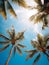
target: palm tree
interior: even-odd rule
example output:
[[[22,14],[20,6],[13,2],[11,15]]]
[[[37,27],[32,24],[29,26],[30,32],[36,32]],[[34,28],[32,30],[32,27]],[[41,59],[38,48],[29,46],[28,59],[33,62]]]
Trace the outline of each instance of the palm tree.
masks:
[[[4,45],[3,46],[3,48],[0,48],[0,52],[1,52],[6,49],[10,46],[11,43],[12,45],[12,49],[11,47],[10,53],[5,65],[8,65],[8,63],[12,54],[13,49],[14,51],[14,55],[16,53],[16,49],[21,56],[22,54],[22,52],[20,48],[24,48],[27,47],[19,43],[21,41],[24,39],[24,32],[20,32],[17,34],[16,34],[13,26],[12,25],[12,30],[10,32],[9,30],[7,31],[10,37],[10,38],[7,37],[1,34],[0,33],[0,37],[5,39],[5,41],[0,41],[0,44]]]
[[[17,15],[14,10],[12,6],[9,1],[10,0],[0,0],[0,12],[5,19],[7,19],[6,9],[6,7],[8,11],[15,17],[17,17]],[[12,2],[16,2],[16,5],[18,2],[18,5],[23,6],[25,8],[29,8],[29,7],[24,0],[12,0]]]
[[[42,21],[43,23],[42,29],[45,29],[43,28],[48,27],[48,24],[47,17],[49,14],[49,0],[46,5],[45,2],[43,5],[41,0],[36,0],[34,1],[38,4],[35,8],[34,6],[33,9],[37,9],[38,11],[38,13],[34,15],[33,14],[30,18],[31,21],[34,20],[34,23],[37,23]],[[46,0],[44,0],[44,1],[45,1]]]
[[[49,56],[48,53],[45,52],[49,50],[49,48],[48,50],[46,46],[48,39],[49,41],[49,35],[45,37],[42,37],[39,33],[37,36],[38,40],[36,41],[32,41],[31,39],[31,45],[36,49],[32,50],[28,50],[24,51],[29,53],[29,54],[26,58],[27,61],[30,57],[31,58],[38,53],[38,54],[33,63],[33,65],[40,59],[41,55],[41,53],[45,54],[49,60]]]

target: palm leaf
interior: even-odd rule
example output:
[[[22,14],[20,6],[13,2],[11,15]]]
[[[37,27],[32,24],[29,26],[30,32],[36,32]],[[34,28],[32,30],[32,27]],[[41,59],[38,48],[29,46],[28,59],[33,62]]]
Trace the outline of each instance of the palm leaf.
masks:
[[[2,16],[6,19],[7,19],[6,13],[5,2],[4,0],[3,1],[0,5],[2,5],[0,7]]]
[[[38,22],[42,21],[42,17],[43,18],[41,14],[40,14],[38,15],[37,15],[34,21],[35,21],[34,24],[38,23]]]
[[[36,58],[33,63],[33,65],[37,62],[38,62],[39,58],[40,60],[41,55],[39,54]]]
[[[24,48],[27,46],[21,45],[23,44],[18,44],[19,47]]]
[[[11,0],[14,2],[19,4],[17,5],[19,5],[26,8],[28,7],[27,3],[23,0]]]
[[[5,46],[2,48],[0,48],[0,52],[1,52],[10,46],[8,45],[6,46]]]
[[[30,21],[34,20],[35,16],[36,15],[32,15],[29,19],[30,19]]]
[[[10,12],[10,13],[16,17],[17,17],[17,16],[14,11],[9,1],[7,0],[2,0],[4,1],[0,1],[0,12],[5,19],[7,19],[6,8],[7,6],[7,8]]]
[[[41,21],[45,15],[44,14],[40,14],[40,10],[37,14],[33,15],[30,17],[30,21],[34,20],[34,24],[35,24]]]
[[[0,37],[4,38],[6,40],[10,40],[10,39],[1,34],[0,33]]]
[[[27,50],[24,52],[31,53],[35,51],[36,50]]]
[[[48,22],[45,16],[44,18],[43,25],[42,29],[45,29],[45,27],[48,27]]]
[[[11,38],[12,36],[12,34],[8,29],[7,32],[10,36]]]
[[[37,35],[38,41],[41,45],[41,42],[43,42],[43,38],[41,34],[39,34]]]
[[[10,53],[6,62],[5,65],[8,65],[8,63],[10,59],[12,54],[12,49],[14,48],[11,48]]]
[[[16,52],[16,47],[14,47],[14,56]]]
[[[35,48],[38,43],[37,41],[32,41],[31,39],[31,45]]]
[[[26,58],[26,62],[29,58],[32,58],[37,52],[35,49],[33,52],[29,54]]]
[[[47,46],[46,49],[49,49],[49,46]]]
[[[4,42],[0,41],[0,44],[8,44],[9,42],[10,41],[5,41],[7,42],[3,41]]]
[[[10,13],[16,17],[18,16],[16,15],[15,12],[12,7],[9,1],[7,3],[7,8],[9,9]]]
[[[18,53],[21,55],[22,55],[22,53],[19,47],[17,46]]]
[[[24,35],[23,37],[24,33],[25,32],[19,32],[16,37],[16,40],[20,40],[24,39]]]
[[[41,0],[34,0],[37,4],[42,5],[42,4]]]
[[[46,41],[46,44],[48,40],[49,42],[49,34],[48,34],[44,36],[44,40]]]

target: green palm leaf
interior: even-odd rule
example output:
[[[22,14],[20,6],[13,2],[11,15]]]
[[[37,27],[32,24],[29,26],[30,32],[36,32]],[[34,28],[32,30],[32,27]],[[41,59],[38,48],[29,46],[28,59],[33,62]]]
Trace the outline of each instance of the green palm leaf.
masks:
[[[38,41],[40,44],[40,46],[43,41],[43,38],[41,34],[39,34],[37,35]]]
[[[21,55],[22,55],[22,53],[19,47],[17,46],[18,53]]]
[[[0,12],[5,19],[7,19],[6,8],[7,6],[7,10],[9,10],[12,15],[16,17],[18,16],[15,14],[15,12],[12,7],[9,1],[7,0],[1,0],[0,3]]]
[[[37,62],[38,62],[39,58],[40,60],[41,55],[39,54],[36,58],[33,63],[33,65]]]
[[[10,39],[1,34],[0,33],[0,37],[4,38],[6,40],[10,40]]]
[[[7,44],[11,41],[2,41],[4,42],[0,41],[0,44]]]
[[[27,46],[21,45],[23,44],[18,44],[19,47],[24,48]]]
[[[27,3],[23,0],[12,0],[13,2],[18,3],[18,5],[22,6],[23,7],[28,8],[28,7]]]
[[[35,50],[32,51],[31,49],[29,52],[33,51],[26,57],[26,60],[28,60],[28,59],[33,57],[37,52],[36,50]],[[27,51],[26,50],[26,52],[27,52]]]
[[[10,46],[8,45],[6,46],[5,46],[2,48],[0,48],[0,52],[1,52]]]
[[[16,17],[17,17],[17,16],[11,5],[9,1],[7,3],[7,9],[9,9],[9,12]]]
[[[16,37],[16,40],[23,40],[24,38],[23,34],[24,36],[24,32],[19,32]]]
[[[35,15],[33,15],[29,18],[31,22],[33,20],[35,19]]]
[[[30,53],[34,52],[34,50],[25,50],[25,52]]]
[[[37,4],[42,5],[42,4],[41,0],[34,0]]]
[[[38,46],[38,42],[36,41],[32,41],[31,39],[31,44],[35,49],[36,47],[37,44]]]
[[[14,47],[14,56],[16,52],[16,47]]]
[[[2,1],[4,2],[0,1],[0,11],[2,15],[5,19],[7,19],[6,12],[5,1],[4,0]]]
[[[45,27],[48,27],[48,22],[45,16],[44,18],[43,25],[42,29],[45,29]]]

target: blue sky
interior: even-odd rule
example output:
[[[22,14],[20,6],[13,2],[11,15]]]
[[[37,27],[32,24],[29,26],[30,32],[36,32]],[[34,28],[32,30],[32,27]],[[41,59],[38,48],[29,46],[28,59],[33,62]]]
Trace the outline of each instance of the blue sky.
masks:
[[[21,57],[17,52],[13,58],[12,56],[9,62],[9,65],[17,65],[15,64],[19,65],[21,64],[22,65],[32,65],[33,62],[36,56],[35,56],[31,59],[30,59],[27,61],[25,61],[25,59],[27,55],[24,51],[23,53],[24,50],[28,49],[26,50],[33,49],[31,45],[30,46],[30,42],[32,39],[36,39],[37,34],[39,33],[43,35],[43,36],[47,34],[49,34],[49,26],[48,28],[44,28],[46,29],[44,30],[41,29],[42,25],[42,23],[34,24],[32,20],[32,22],[30,22],[29,17],[33,14],[35,14],[36,10],[29,10],[19,6],[15,4],[10,1],[10,2],[13,7],[13,8],[15,11],[17,15],[17,18],[15,18],[11,15],[10,15],[8,11],[7,13],[7,20],[4,19],[0,13],[0,33],[4,34],[5,36],[9,36],[8,35],[6,31],[7,30],[9,29],[9,31],[11,27],[13,24],[16,32],[16,33],[26,30],[24,34],[25,39],[23,40],[25,41],[20,42],[23,44],[27,46],[27,48],[26,48],[23,50],[22,50],[23,54]],[[10,51],[11,45],[10,47],[5,50],[6,51],[0,52],[0,65],[5,65],[5,63],[8,57]],[[42,55],[40,59],[35,65],[44,65],[42,64],[46,65],[49,65],[49,63],[45,55],[41,53]],[[31,1],[33,0],[26,0],[27,3],[32,6],[33,4],[33,6],[36,4]],[[1,39],[0,38],[0,40],[1,40]],[[1,47],[1,46],[0,45],[0,47]]]

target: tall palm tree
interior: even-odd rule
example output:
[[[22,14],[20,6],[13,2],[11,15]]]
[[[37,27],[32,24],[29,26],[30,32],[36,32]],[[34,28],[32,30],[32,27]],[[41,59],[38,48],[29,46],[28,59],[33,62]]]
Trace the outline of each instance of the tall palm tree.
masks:
[[[38,11],[38,13],[34,15],[33,14],[30,18],[31,21],[34,20],[34,23],[37,23],[42,21],[43,23],[42,29],[45,29],[43,28],[48,27],[48,24],[47,17],[49,14],[49,0],[46,5],[45,2],[43,5],[41,0],[34,0],[37,4],[37,6],[35,7],[33,7],[33,9],[37,9]],[[44,0],[44,1],[45,1],[46,0]]]
[[[49,36],[46,36],[46,38],[41,36],[39,33],[37,36],[38,40],[36,41],[32,41],[31,39],[31,45],[36,49],[32,50],[28,50],[24,51],[29,53],[29,54],[26,58],[27,61],[30,57],[31,58],[38,53],[38,54],[33,63],[33,65],[40,59],[41,55],[41,53],[45,54],[49,60],[49,56],[48,53],[45,52],[49,50],[49,48],[48,50],[46,46],[48,39],[49,41]]]
[[[3,46],[3,48],[0,48],[0,52],[1,52],[6,49],[10,46],[11,43],[12,45],[12,49],[11,47],[10,53],[7,60],[5,65],[8,65],[8,63],[12,54],[13,49],[14,50],[14,54],[15,54],[17,50],[19,54],[22,55],[22,52],[20,48],[24,48],[27,47],[19,43],[21,41],[24,39],[24,32],[20,32],[17,34],[16,34],[13,26],[12,25],[12,30],[10,32],[8,29],[8,33],[10,37],[10,38],[7,37],[2,34],[0,34],[0,38],[4,38],[5,40],[6,41],[1,41],[0,39],[0,44],[4,45]]]

